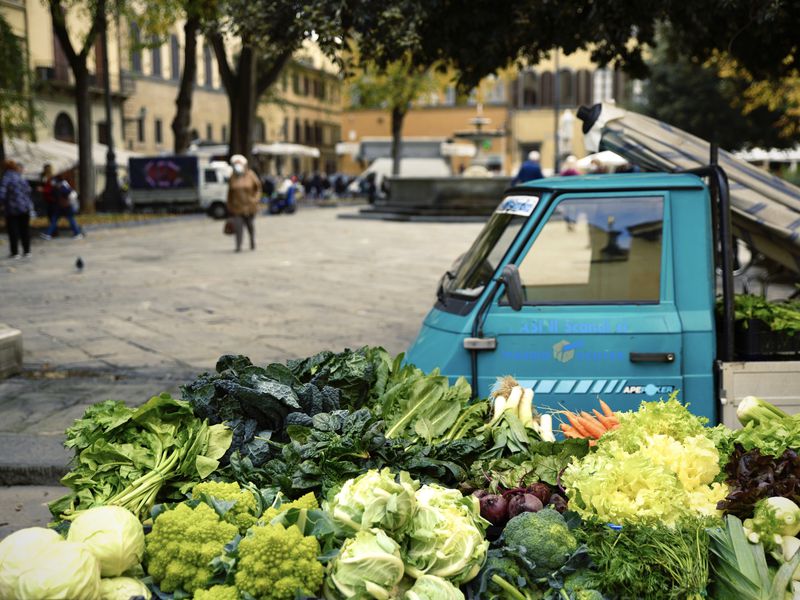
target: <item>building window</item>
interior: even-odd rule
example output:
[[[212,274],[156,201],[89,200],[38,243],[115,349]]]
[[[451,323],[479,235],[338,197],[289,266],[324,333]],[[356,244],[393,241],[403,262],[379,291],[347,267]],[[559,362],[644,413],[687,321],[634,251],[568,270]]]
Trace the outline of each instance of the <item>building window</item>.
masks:
[[[180,80],[180,45],[176,35],[172,34],[170,37],[170,47],[171,69],[171,76],[172,80]]]
[[[576,104],[588,106],[592,104],[592,79],[590,71],[586,69],[580,69],[576,75]]]
[[[210,141],[213,140],[213,129],[212,124],[208,123],[206,125],[206,139]]]
[[[222,125],[221,130],[221,134],[222,142],[228,142],[228,134],[227,127],[226,125]]]
[[[310,122],[306,120],[304,123],[304,137],[305,143],[313,144],[314,142],[313,135],[313,131]]]
[[[284,141],[288,141],[289,137],[289,118],[285,116],[281,130],[281,139]]]
[[[310,92],[310,82],[308,77],[307,76],[303,76],[303,96],[308,96]]]
[[[161,49],[161,47],[159,46],[151,49],[151,75],[154,77],[162,77]],[[151,42],[155,43],[158,41],[154,38]]]
[[[561,69],[559,72],[559,83],[559,103],[563,106],[570,106],[575,104],[575,88],[573,78],[573,71],[566,69]]]
[[[140,45],[141,43],[141,36],[139,26],[135,23],[131,23],[130,28],[130,38],[131,46],[130,50],[131,70],[136,73],[142,73],[142,54]]]
[[[594,71],[593,80],[593,103],[599,103],[613,99],[613,72],[605,68]]]
[[[108,144],[108,127],[106,121],[102,121],[97,123],[97,137],[98,143],[106,145]]]
[[[73,122],[71,118],[68,114],[62,112],[57,115],[54,124],[54,136],[56,140],[72,143],[76,142],[75,130]]]
[[[253,141],[257,143],[262,143],[266,141],[266,129],[265,124],[263,119],[257,117],[255,120],[253,130]]]
[[[449,106],[455,106],[456,102],[456,90],[454,85],[448,85],[445,90],[445,94],[444,105]]]
[[[203,48],[204,79],[205,86],[209,88],[213,86],[213,71],[212,62],[211,49],[206,43]]]
[[[541,84],[540,91],[540,106],[553,106],[554,102],[554,76],[553,72],[548,71],[541,74],[540,79]]]
[[[154,126],[155,124],[154,131],[155,142],[157,145],[162,144],[163,140],[162,139],[162,123],[161,119],[155,119]]]
[[[145,120],[142,116],[137,119],[137,140],[140,144],[145,142]]]
[[[294,140],[297,144],[302,142],[301,128],[301,124],[299,119],[295,119],[294,124]]]
[[[521,98],[519,99],[522,107],[536,107],[539,103],[539,80],[537,74],[533,72],[523,72],[520,79],[521,85]]]
[[[292,89],[294,94],[296,95],[300,95],[300,83],[299,74],[295,72],[293,73],[292,74]]]
[[[285,92],[287,90],[288,86],[288,75],[286,71],[285,70],[282,74],[281,81],[282,90]]]

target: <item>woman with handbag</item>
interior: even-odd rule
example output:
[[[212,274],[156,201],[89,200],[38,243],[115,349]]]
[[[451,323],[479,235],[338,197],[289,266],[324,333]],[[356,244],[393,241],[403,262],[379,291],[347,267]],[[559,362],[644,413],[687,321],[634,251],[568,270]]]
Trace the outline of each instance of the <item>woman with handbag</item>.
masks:
[[[40,236],[42,239],[51,240],[53,235],[57,230],[58,220],[62,217],[66,218],[73,233],[73,239],[81,239],[85,237],[78,225],[75,219],[75,208],[77,204],[77,193],[62,176],[58,175],[53,179],[53,194],[56,200],[56,210],[52,217],[47,231]]]
[[[253,170],[248,168],[247,160],[244,156],[237,154],[231,157],[230,161],[233,171],[230,179],[227,200],[227,208],[235,235],[235,251],[240,253],[243,236],[243,228],[246,227],[249,235],[251,251],[255,249],[254,230],[254,219],[258,209],[262,191],[260,180]],[[230,222],[226,224],[226,233],[230,226]]]

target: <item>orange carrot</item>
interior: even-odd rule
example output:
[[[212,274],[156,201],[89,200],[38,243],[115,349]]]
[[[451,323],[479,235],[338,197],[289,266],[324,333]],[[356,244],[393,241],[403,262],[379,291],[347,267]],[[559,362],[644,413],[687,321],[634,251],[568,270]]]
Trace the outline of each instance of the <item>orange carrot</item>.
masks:
[[[593,409],[593,412],[598,421],[603,425],[606,430],[610,430],[616,428],[619,424],[615,418],[606,416],[595,409]]]
[[[602,436],[606,432],[606,428],[602,426],[600,422],[591,415],[583,411],[580,414],[580,415],[586,428],[591,434],[592,438],[598,438]]]
[[[572,427],[568,427],[567,429],[562,429],[563,433],[566,438],[578,439],[582,439],[582,436],[575,431]]]
[[[608,417],[615,417],[614,413],[606,403],[601,399],[599,399],[599,403],[604,414]]]
[[[587,438],[594,437],[585,427],[580,417],[579,416],[568,411],[565,411],[565,414],[569,422],[576,431],[583,437]]]

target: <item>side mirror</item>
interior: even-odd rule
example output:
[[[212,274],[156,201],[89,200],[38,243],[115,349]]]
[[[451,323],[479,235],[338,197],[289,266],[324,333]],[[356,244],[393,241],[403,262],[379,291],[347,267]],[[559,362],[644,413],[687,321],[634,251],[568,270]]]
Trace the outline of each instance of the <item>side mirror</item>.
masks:
[[[514,311],[520,311],[523,305],[524,299],[524,295],[518,268],[515,264],[508,264],[503,268],[500,280],[504,283],[509,304]]]

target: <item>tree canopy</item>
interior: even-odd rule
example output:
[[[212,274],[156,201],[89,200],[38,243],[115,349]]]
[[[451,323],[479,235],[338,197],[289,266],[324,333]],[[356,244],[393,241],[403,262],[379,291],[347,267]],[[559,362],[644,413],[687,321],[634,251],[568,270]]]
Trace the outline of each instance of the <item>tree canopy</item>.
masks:
[[[638,78],[647,74],[646,56],[648,48],[655,44],[659,24],[670,23],[675,31],[675,47],[688,58],[704,60],[723,50],[758,79],[785,76],[800,67],[800,11],[797,0],[698,0],[688,3],[683,0],[518,0],[472,0],[467,4],[454,0],[350,0],[345,2],[347,28],[370,43],[360,45],[363,58],[384,66],[410,52],[416,64],[429,65],[440,61],[459,70],[459,82],[463,88],[472,88],[484,77],[513,62],[536,63],[557,47],[568,54],[580,49],[590,49],[594,62],[619,66]]]

